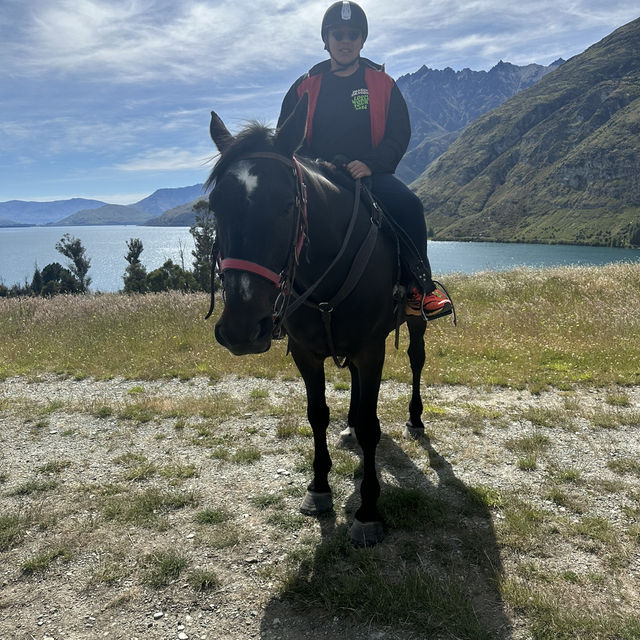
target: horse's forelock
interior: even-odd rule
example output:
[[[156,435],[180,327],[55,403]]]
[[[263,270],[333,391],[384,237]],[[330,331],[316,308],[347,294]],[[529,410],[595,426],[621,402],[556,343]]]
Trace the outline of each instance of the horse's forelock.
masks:
[[[218,160],[205,184],[205,189],[208,190],[215,182],[228,168],[244,155],[255,152],[273,151],[274,130],[258,122],[251,122],[248,126],[235,136],[234,141],[231,145]]]

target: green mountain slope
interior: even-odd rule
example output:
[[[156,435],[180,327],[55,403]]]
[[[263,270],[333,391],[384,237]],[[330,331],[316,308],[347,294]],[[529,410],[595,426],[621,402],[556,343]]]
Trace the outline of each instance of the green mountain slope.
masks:
[[[196,223],[197,209],[197,205],[204,208],[205,211],[208,207],[208,201],[204,196],[188,203],[174,207],[166,211],[162,215],[153,218],[145,223],[148,226],[191,226]]]
[[[640,245],[640,18],[619,29],[494,110],[472,123],[458,139],[412,186],[424,202],[429,226],[434,227],[435,238],[614,245]]]
[[[152,218],[152,214],[146,212],[133,206],[117,205],[105,205],[96,209],[79,211],[55,223],[50,224],[50,226],[96,225],[134,225],[143,224]]]

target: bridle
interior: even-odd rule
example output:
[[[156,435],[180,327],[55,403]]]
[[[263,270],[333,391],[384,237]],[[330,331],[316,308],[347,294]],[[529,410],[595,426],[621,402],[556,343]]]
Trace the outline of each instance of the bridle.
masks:
[[[283,269],[278,273],[253,261],[231,257],[222,258],[220,254],[217,239],[215,240],[212,248],[211,265],[211,296],[210,307],[205,319],[211,316],[215,305],[214,286],[216,267],[220,270],[222,280],[226,271],[234,270],[252,273],[265,279],[278,288],[279,292],[274,305],[274,335],[280,335],[287,307],[289,303],[298,262],[308,231],[307,204],[307,190],[304,181],[301,166],[295,157],[290,158],[274,152],[255,152],[242,155],[238,160],[251,159],[272,159],[284,164],[292,169],[296,186],[295,213],[296,220],[294,229],[293,240]]]

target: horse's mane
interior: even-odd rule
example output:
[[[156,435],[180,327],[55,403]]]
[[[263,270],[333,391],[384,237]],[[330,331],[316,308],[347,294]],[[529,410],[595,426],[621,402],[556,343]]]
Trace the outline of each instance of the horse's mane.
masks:
[[[274,137],[275,133],[273,129],[257,121],[251,121],[242,131],[235,136],[232,143],[218,159],[203,187],[205,192],[212,188],[215,183],[230,166],[249,153],[260,152],[274,152]],[[344,174],[341,179],[340,171],[333,170],[325,163],[303,156],[295,156],[309,172],[309,177],[320,175],[337,185],[344,187]]]
[[[232,144],[217,161],[204,185],[205,191],[212,187],[216,180],[226,171],[229,166],[248,153],[269,151],[273,151],[273,144],[274,130],[259,122],[251,121],[240,133],[236,135]]]

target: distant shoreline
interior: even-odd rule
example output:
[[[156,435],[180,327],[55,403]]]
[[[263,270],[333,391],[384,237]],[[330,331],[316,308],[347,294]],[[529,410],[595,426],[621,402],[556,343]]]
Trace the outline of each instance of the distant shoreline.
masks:
[[[574,243],[559,241],[538,242],[534,241],[523,242],[518,240],[509,240],[481,237],[439,237],[435,238],[430,237],[427,242],[493,243],[507,245],[514,245],[518,244],[525,245],[552,246],[591,247],[596,247],[616,249],[628,249],[632,250],[639,249],[640,246],[625,246],[619,247],[601,243]],[[75,228],[120,227],[130,227],[147,228],[151,227],[162,228],[189,228],[191,225],[179,224],[171,224],[129,223],[115,222],[111,223],[103,222],[92,224],[80,224],[64,225],[57,223],[37,224],[9,223],[0,220],[0,229],[25,228]]]

